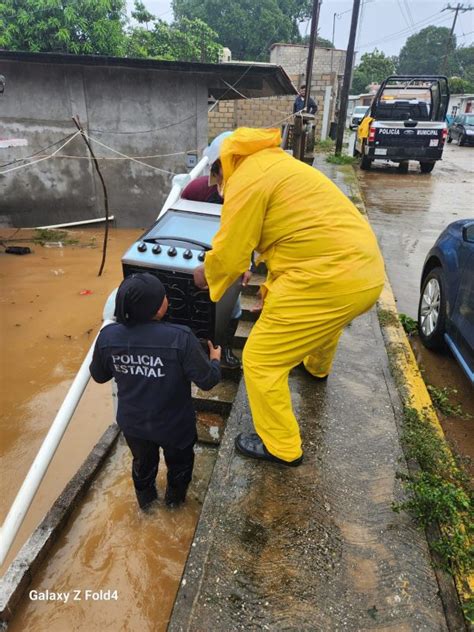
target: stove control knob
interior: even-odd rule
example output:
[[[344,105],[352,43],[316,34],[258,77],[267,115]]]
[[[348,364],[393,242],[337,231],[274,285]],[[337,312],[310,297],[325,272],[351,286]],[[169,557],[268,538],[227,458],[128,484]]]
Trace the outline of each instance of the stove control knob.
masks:
[[[202,262],[203,261],[205,260],[205,251],[201,251],[198,256],[198,260]]]
[[[162,250],[161,246],[158,244],[157,244],[153,246],[152,251],[154,255],[160,254]]]
[[[138,251],[141,252],[145,252],[147,250],[147,246],[145,242],[140,242],[137,247]]]
[[[177,255],[177,251],[175,247],[170,247],[167,252],[169,256],[173,257]]]
[[[192,259],[193,255],[191,250],[188,249],[184,251],[183,256],[184,259]]]

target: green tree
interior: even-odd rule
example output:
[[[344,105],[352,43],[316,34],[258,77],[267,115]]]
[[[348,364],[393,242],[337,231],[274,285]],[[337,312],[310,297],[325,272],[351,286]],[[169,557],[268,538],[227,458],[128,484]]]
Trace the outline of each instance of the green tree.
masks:
[[[453,51],[456,47],[456,39],[454,35],[450,42],[450,29],[443,27],[428,26],[417,33],[409,37],[400,52],[399,59],[399,74],[440,74],[443,69],[443,61],[448,47]]]
[[[472,93],[474,90],[474,82],[472,82],[457,76],[453,76],[449,78],[449,87],[451,94],[461,94]]]
[[[333,49],[335,48],[333,44],[330,40],[317,36],[316,41],[316,47],[329,48]],[[301,42],[304,44],[309,45],[310,39],[310,37],[311,36],[307,35],[302,38]]]
[[[123,55],[125,50],[125,36],[123,28],[126,21],[125,0],[2,0],[0,4],[0,48],[36,52],[55,52],[83,54]]]
[[[202,62],[217,62],[222,48],[216,41],[217,34],[199,19],[190,20],[184,18],[170,25],[163,21],[155,19],[152,23],[152,28],[135,27],[129,30],[127,45],[127,56],[134,57],[145,57],[166,60],[197,61]]]
[[[453,75],[459,76],[463,81],[467,82],[468,86],[465,90],[470,92],[474,91],[474,46],[473,45],[466,47],[458,47],[453,53],[450,58],[450,66]]]
[[[223,2],[219,0],[173,0],[172,4],[175,17],[178,21],[185,17],[189,19],[198,18],[210,26],[218,35],[219,41],[222,45],[230,48],[234,58],[242,60],[257,60],[268,59],[268,50],[271,44],[277,42],[300,42],[301,38],[298,29],[298,23],[309,17],[311,13],[312,0],[235,0],[227,0]]]
[[[360,94],[365,92],[368,85],[374,82],[379,83],[388,76],[396,72],[396,57],[388,57],[381,51],[375,50],[371,53],[366,53],[362,56],[359,64],[354,71],[352,83],[352,92],[355,94]]]
[[[143,2],[139,1],[140,0],[135,0],[134,5],[134,9],[131,13],[132,17],[140,24],[145,24],[145,26],[148,30],[148,23],[155,21],[155,16],[147,10]]]

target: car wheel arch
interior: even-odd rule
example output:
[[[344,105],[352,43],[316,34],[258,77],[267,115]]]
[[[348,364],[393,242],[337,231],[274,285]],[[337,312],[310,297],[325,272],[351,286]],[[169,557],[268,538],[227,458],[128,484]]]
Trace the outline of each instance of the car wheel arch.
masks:
[[[443,266],[440,259],[436,255],[432,255],[426,262],[423,269],[423,272],[420,284],[420,292],[422,288],[426,277],[434,268],[440,267],[443,270]]]

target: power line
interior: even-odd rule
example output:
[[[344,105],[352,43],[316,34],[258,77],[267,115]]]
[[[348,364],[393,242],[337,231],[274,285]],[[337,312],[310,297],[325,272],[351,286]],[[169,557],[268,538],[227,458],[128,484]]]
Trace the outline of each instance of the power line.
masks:
[[[445,73],[447,68],[447,63],[450,50],[453,43],[454,43],[453,38],[456,23],[459,12],[465,13],[465,12],[474,10],[474,7],[465,7],[460,3],[458,3],[457,7],[452,7],[450,4],[441,11],[454,11],[454,15],[453,22],[449,36],[447,41],[445,53],[442,65],[442,72]],[[455,50],[455,45],[453,47]]]
[[[405,22],[408,28],[413,31],[413,26],[410,22],[408,18],[408,14],[405,14],[406,9],[405,7],[405,11],[403,10],[401,0],[397,0],[397,4],[403,19]]]
[[[414,20],[411,11],[410,6],[408,0],[403,0],[403,2],[405,9],[410,21],[411,25],[414,26]]]
[[[410,34],[410,29],[405,28],[401,30],[388,35],[380,39],[369,42],[360,46],[358,50],[369,48],[374,45],[384,42],[390,41]],[[447,21],[450,17],[440,16],[440,12],[438,12],[414,24],[414,26],[423,27],[427,26],[429,23],[434,24],[438,24],[442,22]],[[438,14],[439,18],[434,20],[432,18]]]

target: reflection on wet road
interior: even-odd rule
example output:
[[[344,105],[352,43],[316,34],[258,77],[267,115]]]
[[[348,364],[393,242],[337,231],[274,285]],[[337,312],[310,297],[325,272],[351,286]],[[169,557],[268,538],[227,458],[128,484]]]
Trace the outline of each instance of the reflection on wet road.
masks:
[[[441,232],[449,223],[461,219],[474,217],[473,205],[474,151],[471,147],[446,146],[443,161],[439,161],[431,174],[420,174],[418,163],[411,162],[409,174],[401,174],[394,163],[374,162],[370,171],[358,171],[359,180],[369,214],[371,223],[376,233],[384,255],[387,270],[398,305],[398,310],[416,319],[419,296],[419,287],[422,268],[427,253]]]
[[[409,174],[401,174],[393,163],[374,162],[370,171],[356,169],[371,224],[377,235],[384,257],[388,276],[397,301],[398,311],[416,319],[417,315],[422,268],[426,255],[444,228],[453,221],[474,217],[473,195],[474,167],[474,148],[446,145],[442,160],[437,163],[431,175],[420,173],[418,163],[411,162]],[[442,388],[454,389],[452,403],[461,403],[464,413],[474,415],[474,400],[470,383],[460,367],[450,354],[441,355],[427,351],[415,338],[415,353],[427,383]],[[474,437],[471,420],[440,416],[440,420],[447,435],[458,453],[474,459]]]

